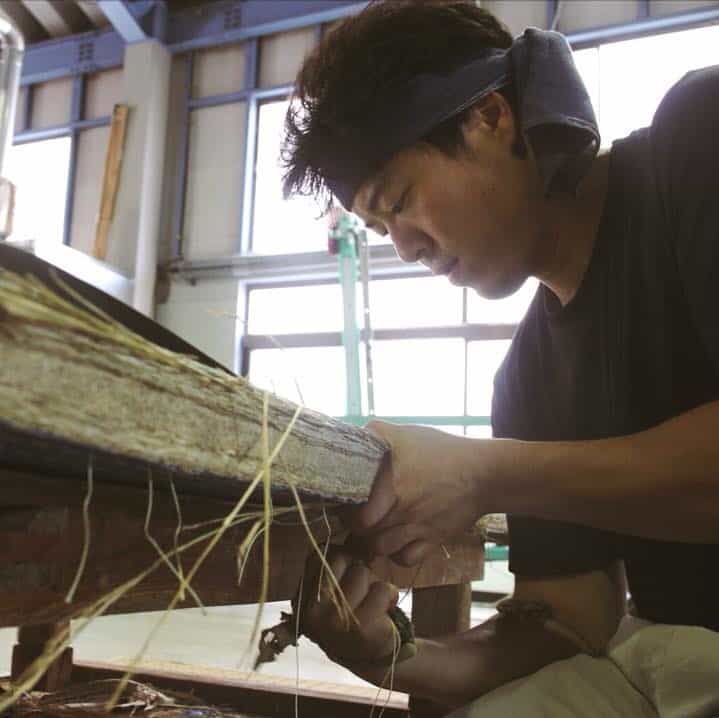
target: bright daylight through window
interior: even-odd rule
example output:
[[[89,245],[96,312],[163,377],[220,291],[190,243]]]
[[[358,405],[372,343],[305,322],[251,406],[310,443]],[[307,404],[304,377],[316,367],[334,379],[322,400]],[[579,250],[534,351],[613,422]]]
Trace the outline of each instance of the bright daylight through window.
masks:
[[[33,240],[62,243],[71,142],[69,136],[54,139],[10,146],[4,161],[3,173],[16,187],[12,240]]]

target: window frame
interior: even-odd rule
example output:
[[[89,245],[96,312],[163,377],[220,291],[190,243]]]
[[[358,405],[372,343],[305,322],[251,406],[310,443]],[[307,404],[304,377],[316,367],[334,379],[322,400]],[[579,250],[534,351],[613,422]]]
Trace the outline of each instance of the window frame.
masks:
[[[70,137],[69,163],[65,199],[65,204],[62,237],[62,243],[69,247],[71,243],[72,217],[77,174],[79,135],[81,131],[111,125],[111,115],[106,115],[91,119],[84,119],[87,78],[92,73],[82,73],[72,76],[72,89],[69,121],[44,128],[32,129],[33,88],[40,83],[20,83],[25,90],[23,102],[17,106],[20,113],[20,129],[13,134],[12,146],[65,137]]]

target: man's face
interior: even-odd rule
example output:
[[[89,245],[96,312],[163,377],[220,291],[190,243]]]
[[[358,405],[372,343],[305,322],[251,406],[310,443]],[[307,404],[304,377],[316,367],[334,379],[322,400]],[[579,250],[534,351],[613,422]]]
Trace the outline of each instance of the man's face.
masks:
[[[453,158],[429,145],[420,144],[398,153],[377,175],[362,184],[351,208],[371,228],[390,237],[401,259],[408,262],[420,261],[437,274],[446,274],[454,285],[471,287],[487,298],[506,296],[516,290],[532,271],[539,238],[539,214],[542,198],[541,188],[532,161],[517,157],[512,148],[516,134],[513,114],[504,97],[495,93],[471,117],[463,128],[466,149]]]

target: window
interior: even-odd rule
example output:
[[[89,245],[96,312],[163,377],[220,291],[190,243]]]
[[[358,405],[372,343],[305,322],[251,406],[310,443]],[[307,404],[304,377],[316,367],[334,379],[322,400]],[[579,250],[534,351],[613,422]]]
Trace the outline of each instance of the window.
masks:
[[[452,286],[444,277],[409,277],[398,279],[387,279],[370,281],[369,295],[372,329],[391,328],[459,325],[462,321],[463,290]]]
[[[252,251],[256,254],[274,254],[324,250],[328,242],[328,221],[320,216],[320,209],[312,198],[300,197],[284,200],[282,196],[282,171],[279,160],[279,149],[282,136],[284,119],[289,103],[286,99],[280,102],[270,102],[260,105],[259,110],[252,236]]]
[[[603,146],[609,146],[615,140],[627,135],[632,131],[650,124],[654,113],[665,93],[688,71],[719,63],[719,26],[712,26],[607,44],[575,52],[575,61],[589,91],[599,121]]]
[[[384,416],[458,416],[463,414],[465,385],[464,344],[463,339],[449,338],[411,339],[376,341],[372,344],[375,402],[376,415]]]
[[[62,243],[63,237],[66,196],[70,158],[71,137],[62,137],[54,139],[10,146],[6,156],[2,174],[16,185],[15,208],[11,239]]]
[[[342,295],[339,284],[337,282],[313,285],[254,289],[249,294],[248,317],[248,333],[253,334],[273,335],[286,333],[340,331],[343,327]]]
[[[446,431],[474,436],[490,436],[491,428],[476,422],[486,421],[490,412],[494,375],[510,343],[513,327],[522,317],[538,285],[532,280],[511,297],[491,302],[479,298],[473,292],[451,286],[445,278],[427,276],[376,278],[370,282],[370,303],[373,334],[372,357],[376,416],[406,417],[421,423],[431,423]],[[346,415],[345,357],[342,345],[343,311],[340,285],[337,281],[295,286],[267,286],[250,288],[248,300],[248,333],[245,340],[250,381],[293,401],[302,401],[307,407],[336,416]],[[360,371],[363,412],[368,413],[365,342],[361,342]],[[358,285],[358,329],[362,329],[360,289]],[[452,416],[453,423],[441,420]]]
[[[254,385],[312,409],[329,415],[340,416],[345,414],[345,401],[346,391],[344,351],[342,347],[313,347],[261,349],[253,350],[250,364],[249,379]]]

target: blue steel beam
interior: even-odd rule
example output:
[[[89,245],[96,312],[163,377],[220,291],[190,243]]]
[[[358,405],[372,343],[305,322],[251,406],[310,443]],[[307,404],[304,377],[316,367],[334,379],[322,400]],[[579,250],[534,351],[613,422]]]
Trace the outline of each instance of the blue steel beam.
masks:
[[[234,1],[210,3],[200,8],[170,14],[167,20],[167,45],[173,53],[245,40],[252,37],[329,22],[352,14],[365,6],[366,2],[350,2],[346,0],[297,0],[282,2],[267,2],[263,0]],[[20,84],[26,85],[73,75],[122,66],[125,42],[114,30],[95,32],[30,45],[26,50]],[[719,21],[719,4],[670,15],[646,17],[631,23],[597,28],[569,34],[569,38],[575,48],[585,47],[611,41],[661,32],[683,29]],[[131,5],[147,9],[149,0]]]
[[[347,0],[294,0],[290,2],[268,2],[264,0],[235,0],[231,2],[209,3],[198,9],[193,9],[172,14],[168,19],[167,43],[172,52],[181,52],[246,40],[250,38],[326,23],[355,14],[367,5],[367,1]]]
[[[29,85],[64,77],[118,67],[123,64],[125,43],[116,32],[110,30],[102,32],[93,32],[31,45],[26,50],[22,68],[21,85]]]
[[[98,5],[108,20],[119,35],[128,43],[143,42],[149,38],[129,4],[124,0],[97,0]]]

